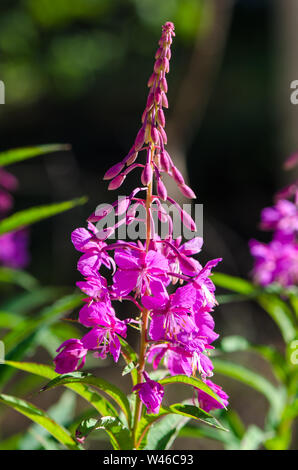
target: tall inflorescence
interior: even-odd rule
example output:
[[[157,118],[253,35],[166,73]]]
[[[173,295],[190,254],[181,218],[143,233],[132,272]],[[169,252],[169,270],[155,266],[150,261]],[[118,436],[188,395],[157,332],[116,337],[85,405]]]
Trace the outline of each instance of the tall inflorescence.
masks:
[[[221,399],[222,405],[203,392],[195,389],[195,398],[204,410],[221,407],[227,404],[227,394],[209,379],[213,374],[213,366],[208,352],[214,348],[212,344],[219,336],[214,331],[214,321],[211,313],[217,304],[214,293],[215,287],[210,279],[211,271],[221,259],[211,260],[203,268],[193,256],[201,251],[203,240],[198,236],[182,244],[182,237],[173,238],[173,220],[163,206],[163,201],[174,206],[188,229],[197,230],[194,221],[168,194],[162,177],[167,174],[175,180],[182,193],[189,198],[195,198],[194,193],[184,180],[165,148],[167,142],[164,109],[168,107],[166,75],[169,71],[174,25],[168,21],[162,28],[162,34],[155,58],[154,71],[148,82],[149,93],[140,128],[133,146],[126,157],[107,171],[104,178],[110,181],[109,190],[119,189],[129,172],[141,167],[141,186],[136,188],[129,196],[122,196],[113,204],[97,211],[88,218],[88,229],[78,228],[72,234],[72,241],[76,249],[83,253],[78,263],[78,269],[85,279],[76,284],[86,295],[85,304],[79,314],[79,322],[91,330],[81,339],[70,339],[62,344],[55,359],[57,373],[66,373],[82,368],[89,350],[97,357],[104,358],[110,353],[116,363],[121,353],[121,339],[126,338],[128,326],[138,327],[140,334],[140,346],[137,370],[139,383],[132,390],[137,393],[135,424],[139,420],[144,403],[148,413],[158,413],[164,393],[163,385],[149,378],[148,363],[157,369],[162,360],[171,375],[182,374],[189,376],[198,374]],[[145,243],[119,240],[113,243],[108,243],[109,238],[122,223],[129,225],[139,219],[136,214],[141,207],[145,214],[146,239]],[[140,310],[136,318],[118,319],[114,308],[115,302],[124,300],[131,302]],[[94,224],[104,218],[112,209],[123,218],[119,222],[100,231]],[[156,211],[159,219],[168,224],[168,234],[163,240],[159,235],[156,222],[153,216]],[[111,286],[99,271],[102,266],[112,271],[113,281]],[[146,158],[144,163],[137,163],[138,154],[145,152]]]
[[[250,250],[255,260],[253,271],[253,275],[255,282],[263,286],[267,286],[271,284],[279,284],[284,288],[288,288],[298,285],[298,180],[277,193],[275,199],[275,206],[264,208],[261,214],[261,220],[260,229],[267,231],[272,231],[273,235],[272,239],[268,244],[253,240],[249,241]],[[298,154],[294,154],[285,162],[285,169],[290,169],[298,164]]]
[[[28,249],[28,233],[26,229],[19,229],[0,236],[0,265],[12,268],[23,268],[27,265],[29,260]],[[0,220],[6,217],[9,213],[13,206],[13,198],[11,194],[18,186],[18,181],[12,174],[0,167]]]

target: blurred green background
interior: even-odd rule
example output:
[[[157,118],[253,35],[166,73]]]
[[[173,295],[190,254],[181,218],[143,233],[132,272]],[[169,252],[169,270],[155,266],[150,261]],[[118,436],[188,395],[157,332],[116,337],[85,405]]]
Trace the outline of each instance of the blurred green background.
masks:
[[[263,207],[271,204],[273,195],[289,178],[281,169],[283,159],[296,149],[296,112],[290,101],[290,81],[298,78],[294,73],[293,56],[297,28],[291,19],[297,10],[296,1],[244,0],[112,0],[2,0],[0,8],[0,78],[6,86],[6,104],[0,107],[1,150],[21,146],[55,142],[71,143],[72,151],[17,164],[9,169],[20,179],[20,187],[16,195],[16,210],[38,204],[67,199],[85,194],[90,197],[87,205],[34,226],[31,230],[31,258],[30,271],[44,283],[72,286],[79,276],[76,270],[77,255],[70,241],[70,233],[75,227],[84,225],[86,219],[99,203],[113,201],[115,195],[108,192],[102,177],[107,168],[124,157],[132,145],[146,100],[146,84],[151,72],[162,23],[168,20],[173,21],[176,27],[169,78],[169,109],[166,114],[169,127],[169,150],[182,169],[188,170],[189,180],[204,208],[204,229],[205,249],[201,258],[202,262],[213,257],[224,257],[220,271],[247,277],[253,264],[246,244],[250,238],[269,239],[258,231],[259,214]],[[253,342],[282,345],[276,326],[256,304],[234,304],[217,308],[215,315],[216,329],[221,335],[241,334]],[[220,382],[231,396],[232,406],[240,412],[246,422],[262,425],[267,405],[263,397],[245,387],[220,378]],[[135,186],[135,178],[128,178],[119,193],[126,194]],[[266,367],[256,361],[255,365],[266,375]],[[243,363],[253,360],[243,354]],[[51,358],[37,358],[50,362]],[[202,441],[201,447],[210,445]]]

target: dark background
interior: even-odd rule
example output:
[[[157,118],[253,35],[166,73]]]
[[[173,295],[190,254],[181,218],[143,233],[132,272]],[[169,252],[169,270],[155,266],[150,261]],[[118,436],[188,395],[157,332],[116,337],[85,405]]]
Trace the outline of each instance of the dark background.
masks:
[[[55,142],[71,143],[71,151],[35,159],[9,167],[21,182],[15,201],[16,210],[42,203],[63,200],[82,195],[90,197],[86,205],[32,227],[30,250],[32,259],[28,269],[44,283],[71,285],[80,277],[76,270],[77,255],[70,241],[70,233],[75,227],[84,226],[87,217],[99,203],[113,201],[116,194],[109,193],[102,177],[106,170],[125,156],[134,140],[146,100],[147,91],[146,84],[153,68],[153,60],[163,21],[175,21],[176,33],[172,50],[171,70],[168,78],[170,107],[166,114],[174,144],[170,149],[174,159],[176,148],[183,168],[187,168],[189,181],[198,196],[198,202],[204,204],[204,249],[200,262],[215,257],[224,257],[218,271],[248,277],[253,263],[246,243],[253,237],[266,241],[271,236],[258,230],[260,212],[263,207],[271,204],[274,193],[291,177],[282,171],[282,161],[295,149],[295,131],[295,113],[289,99],[289,82],[286,78],[291,68],[291,49],[293,45],[287,34],[295,2],[256,0],[229,1],[169,0],[163,2],[150,0],[37,0],[9,1],[2,0],[0,8],[0,78],[6,85],[6,104],[0,107],[0,144],[2,150],[21,146]],[[267,315],[253,304],[235,304],[216,308],[216,329],[221,335],[242,334],[251,341],[282,346],[278,331]],[[247,423],[263,424],[266,405],[260,395],[220,377],[220,381],[232,397],[232,403]],[[135,172],[123,185],[119,194],[126,194],[135,186],[137,177]],[[253,358],[244,356],[242,362],[267,370]],[[224,10],[217,23],[214,13],[219,3]],[[193,87],[184,87],[188,78]],[[177,143],[180,125],[184,128]],[[289,75],[290,81],[298,78]]]

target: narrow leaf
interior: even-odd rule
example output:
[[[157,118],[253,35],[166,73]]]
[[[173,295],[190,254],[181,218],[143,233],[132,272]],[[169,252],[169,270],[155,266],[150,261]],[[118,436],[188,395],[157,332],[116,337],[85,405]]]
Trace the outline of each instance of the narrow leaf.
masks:
[[[94,376],[92,374],[80,372],[73,372],[75,373],[65,374],[60,376],[54,379],[50,382],[42,389],[43,391],[48,390],[57,386],[62,385],[78,383],[93,386],[104,392],[112,398],[120,407],[124,413],[126,417],[129,426],[131,422],[131,413],[129,404],[128,400],[126,396],[119,388],[105,380]]]
[[[12,408],[27,417],[34,422],[45,428],[47,431],[68,449],[77,450],[80,448],[77,444],[72,438],[69,432],[64,428],[57,423],[47,415],[47,413],[42,410],[29,402],[9,395],[4,394],[0,394],[0,402]]]
[[[40,206],[38,206],[21,211],[17,212],[6,218],[0,221],[0,235],[30,225],[39,221],[50,217],[66,211],[80,205],[86,204],[87,199],[84,197],[79,198],[68,201]]]
[[[11,149],[0,153],[0,166],[4,166],[35,157],[44,154],[62,151],[68,150],[71,148],[69,144],[48,144],[44,145],[30,147],[27,147]]]

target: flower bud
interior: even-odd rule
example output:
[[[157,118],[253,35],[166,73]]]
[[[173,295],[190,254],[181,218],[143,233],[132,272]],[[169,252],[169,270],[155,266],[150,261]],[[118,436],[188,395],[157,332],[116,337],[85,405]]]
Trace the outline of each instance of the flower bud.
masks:
[[[163,128],[164,127],[159,126],[159,131],[161,135],[162,140],[166,146],[167,143],[167,135]]]
[[[163,127],[165,127],[165,116],[163,110],[160,108],[159,107],[157,114],[157,119],[159,124]]]
[[[171,169],[173,179],[177,182],[178,185],[183,185],[184,183],[184,179],[180,171],[174,166]]]
[[[164,150],[162,150],[160,154],[160,164],[162,168],[165,172],[168,172],[170,168],[170,163],[169,161],[167,152]]]
[[[196,197],[195,193],[193,191],[190,187],[185,184],[181,184],[183,185],[179,185],[179,188],[182,194],[186,197],[191,199],[195,199]]]
[[[103,179],[105,180],[109,180],[117,176],[123,168],[124,166],[125,165],[121,162],[119,162],[111,167],[105,174]]]
[[[155,126],[152,126],[151,131],[151,137],[154,143],[157,144],[159,143],[159,135],[158,131]]]
[[[167,200],[167,191],[165,186],[161,179],[159,177],[157,184],[157,193],[159,197],[165,201]]]
[[[145,132],[144,125],[139,131],[136,137],[135,142],[135,150],[138,151],[141,149],[144,143]]]
[[[126,177],[126,175],[122,174],[120,174],[113,179],[112,179],[108,187],[108,190],[114,190],[119,188],[122,184]]]
[[[143,185],[146,186],[151,182],[152,178],[152,167],[150,163],[147,163],[145,166],[141,176],[141,180]]]
[[[166,94],[163,92],[162,91],[161,97],[161,101],[162,105],[164,108],[168,108],[168,102]]]
[[[156,77],[156,75],[154,72],[150,77],[147,84],[149,88],[152,86]]]
[[[160,82],[160,84],[162,91],[165,91],[163,92],[167,93],[168,89],[167,81],[165,77],[163,77]]]

